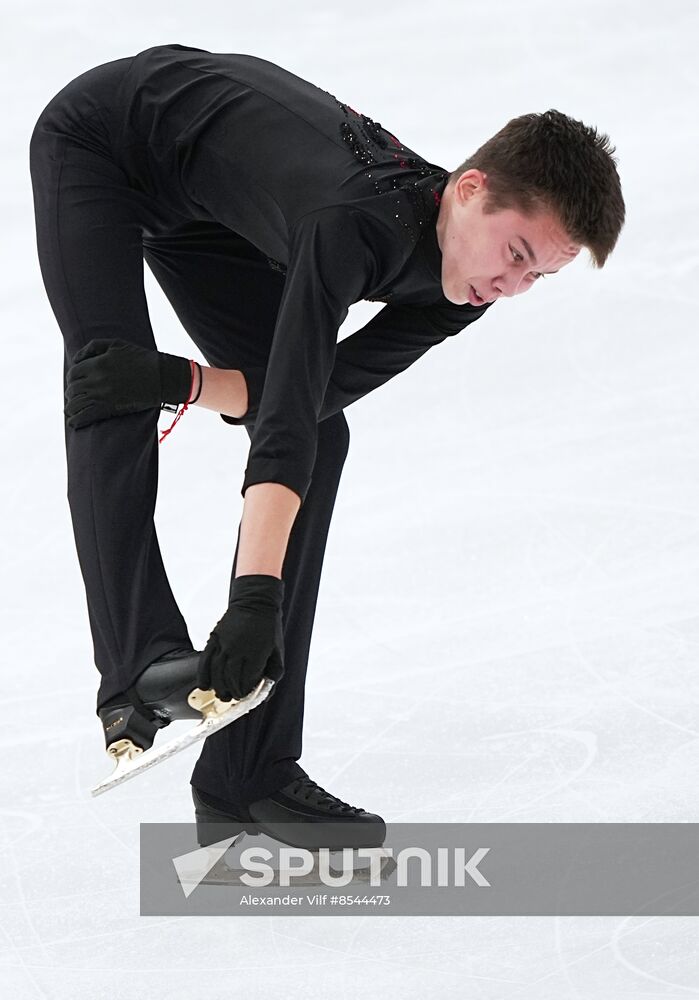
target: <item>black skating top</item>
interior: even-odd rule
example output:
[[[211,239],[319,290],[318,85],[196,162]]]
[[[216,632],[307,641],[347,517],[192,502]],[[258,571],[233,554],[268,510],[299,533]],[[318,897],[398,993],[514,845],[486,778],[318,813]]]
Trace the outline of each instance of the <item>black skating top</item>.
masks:
[[[442,295],[441,256],[435,229],[440,200],[449,172],[417,155],[381,125],[312,84],[266,60],[245,54],[222,54],[175,44],[149,48],[133,57],[112,104],[119,109],[117,146],[131,182],[180,213],[216,220],[250,240],[286,276],[265,378],[248,377],[249,409],[243,419],[225,418],[228,423],[255,423],[241,493],[252,483],[284,483],[304,500],[311,481],[319,422],[401,373],[429,349],[481,317],[489,306],[453,305]],[[337,344],[337,334],[350,305],[363,299],[384,301],[384,307],[361,329]],[[205,176],[206,190],[196,185]]]

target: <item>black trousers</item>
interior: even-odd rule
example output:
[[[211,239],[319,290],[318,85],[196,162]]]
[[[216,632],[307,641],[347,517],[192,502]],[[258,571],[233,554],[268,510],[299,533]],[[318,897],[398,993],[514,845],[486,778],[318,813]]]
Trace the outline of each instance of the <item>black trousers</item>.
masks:
[[[30,142],[30,158],[39,263],[47,295],[65,341],[63,378],[74,354],[92,338],[120,338],[155,350],[143,281],[144,258],[186,330],[210,365],[224,369],[266,364],[284,278],[257,248],[219,222],[186,217],[131,186],[104,129],[105,118],[84,95],[107,94],[108,72],[116,62],[85,73],[61,91],[41,113]],[[67,492],[94,645],[94,659],[101,676],[96,706],[126,689],[153,660],[177,648],[192,648],[187,627],[168,582],[153,521],[158,481],[158,410],[150,410],[72,430],[66,426]],[[284,607],[285,673],[275,697],[205,741],[191,783],[240,807],[269,794],[304,772],[300,764],[306,671],[326,540],[350,436],[342,411],[319,423],[318,447],[311,488],[293,524],[282,572],[285,583]],[[208,209],[218,196],[225,204],[226,190],[210,191],[206,177],[197,177],[197,187],[210,193]],[[211,611],[212,626],[228,605],[224,596]]]

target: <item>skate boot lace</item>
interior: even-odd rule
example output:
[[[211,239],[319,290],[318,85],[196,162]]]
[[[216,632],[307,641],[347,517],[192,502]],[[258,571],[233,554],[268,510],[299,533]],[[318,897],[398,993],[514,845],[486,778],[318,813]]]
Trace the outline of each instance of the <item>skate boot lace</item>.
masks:
[[[363,808],[350,805],[320,786],[308,776],[303,776],[295,779],[290,788],[294,793],[299,794],[307,801],[314,798],[316,804],[329,810],[346,813],[357,814],[365,812]]]

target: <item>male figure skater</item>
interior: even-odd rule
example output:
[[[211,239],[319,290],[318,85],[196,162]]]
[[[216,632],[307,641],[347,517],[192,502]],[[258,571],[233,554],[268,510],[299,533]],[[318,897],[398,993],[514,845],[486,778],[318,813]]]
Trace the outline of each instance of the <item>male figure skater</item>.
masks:
[[[609,138],[555,110],[514,118],[453,172],[429,163],[378,123],[310,83],[263,59],[172,44],[159,46],[91,69],[68,84],[49,103],[36,122],[30,149],[39,260],[47,293],[65,340],[66,438],[69,501],[101,683],[96,700],[108,747],[121,739],[138,749],[152,745],[157,728],[190,712],[186,699],[192,688],[211,689],[221,701],[245,698],[266,676],[275,696],[206,740],[191,779],[198,818],[258,822],[274,836],[291,820],[302,822],[312,844],[314,823],[338,823],[337,847],[381,844],[386,831],[381,817],[346,803],[314,782],[299,765],[306,667],[326,539],[349,438],[344,408],[407,368],[428,350],[480,318],[498,297],[519,294],[572,261],[584,246],[600,268],[616,244],[626,213]],[[242,486],[244,507],[233,564],[229,604],[202,653],[194,650],[163,568],[153,521],[158,465],[157,419],[162,404],[190,403],[219,411],[228,422],[245,425],[251,444]],[[211,368],[156,351],[143,287],[144,258]],[[364,327],[337,345],[337,332],[351,304],[364,299],[386,303]]]

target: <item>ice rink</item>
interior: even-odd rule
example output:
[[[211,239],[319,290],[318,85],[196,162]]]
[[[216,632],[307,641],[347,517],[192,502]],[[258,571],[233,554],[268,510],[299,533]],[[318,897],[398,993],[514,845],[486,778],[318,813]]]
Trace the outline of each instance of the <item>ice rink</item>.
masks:
[[[3,639],[0,835],[0,993],[23,1000],[258,998],[467,998],[471,1000],[673,1000],[699,994],[698,917],[301,917],[160,918],[139,916],[139,822],[192,821],[189,781],[196,747],[96,800],[87,791],[111,768],[94,708],[97,676],[65,491],[61,336],[43,288],[36,253],[28,155],[29,137],[39,113],[59,88],[92,66],[165,42],[254,54],[285,66],[385,125],[428,160],[452,169],[517,114],[556,108],[609,134],[616,150],[628,217],[618,245],[602,272],[594,270],[587,254],[522,297],[501,300],[475,325],[435,348],[398,378],[346,409],[351,439],[326,555],[309,668],[302,765],[323,787],[393,822],[699,822],[699,332],[698,9],[688,0],[621,2],[355,3],[216,0],[122,3],[4,4],[2,205],[3,235],[2,591]],[[167,570],[194,642],[201,647],[226,605],[248,441],[245,431],[195,408],[162,446],[157,522]],[[202,360],[147,269],[147,297],[159,348]],[[351,308],[341,338],[364,323],[380,306],[363,302]]]

